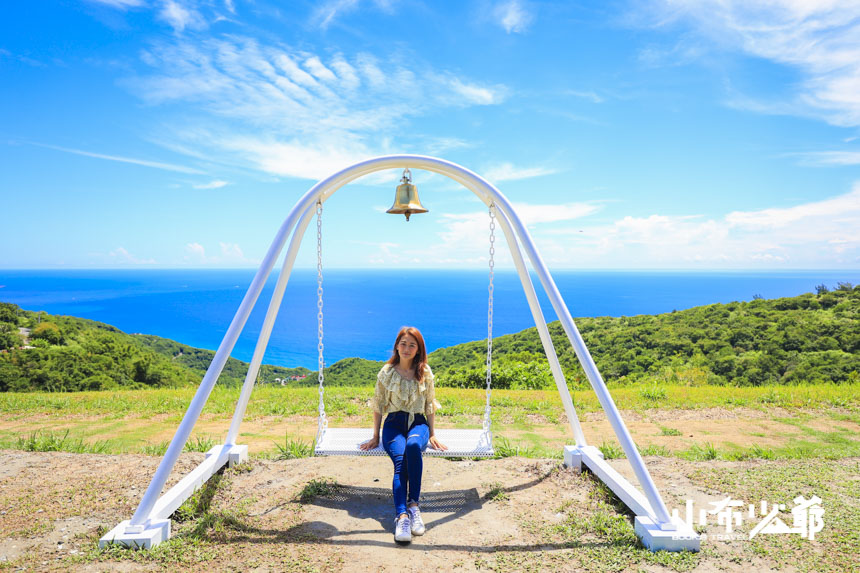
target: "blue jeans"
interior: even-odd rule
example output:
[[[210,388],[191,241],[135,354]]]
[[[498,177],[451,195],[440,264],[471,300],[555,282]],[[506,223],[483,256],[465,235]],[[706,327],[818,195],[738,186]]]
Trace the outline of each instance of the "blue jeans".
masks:
[[[384,422],[382,430],[382,445],[394,463],[394,473],[392,486],[395,508],[395,517],[407,512],[407,503],[419,502],[423,468],[422,453],[428,446],[429,438],[429,428],[423,415],[415,414],[412,426],[408,427],[409,413],[400,411],[388,414]]]

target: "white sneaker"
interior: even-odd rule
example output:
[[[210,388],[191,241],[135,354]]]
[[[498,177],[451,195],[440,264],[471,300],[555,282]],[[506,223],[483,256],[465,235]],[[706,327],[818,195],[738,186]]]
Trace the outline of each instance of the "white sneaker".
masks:
[[[411,529],[411,522],[408,514],[395,518],[395,531],[394,538],[396,542],[406,543],[411,542],[412,538]]]
[[[425,533],[426,529],[422,519],[420,511],[418,506],[416,506],[407,508],[411,522],[411,533],[417,536],[421,536]]]

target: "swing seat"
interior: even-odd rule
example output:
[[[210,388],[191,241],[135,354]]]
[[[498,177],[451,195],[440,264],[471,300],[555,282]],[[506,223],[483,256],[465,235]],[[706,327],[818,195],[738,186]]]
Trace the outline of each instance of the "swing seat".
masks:
[[[480,429],[436,429],[436,436],[441,443],[448,447],[448,450],[436,450],[428,446],[423,455],[446,457],[490,457],[495,455],[489,435]],[[327,428],[315,447],[315,456],[386,456],[387,454],[381,445],[371,450],[361,451],[358,446],[372,438],[372,428]]]

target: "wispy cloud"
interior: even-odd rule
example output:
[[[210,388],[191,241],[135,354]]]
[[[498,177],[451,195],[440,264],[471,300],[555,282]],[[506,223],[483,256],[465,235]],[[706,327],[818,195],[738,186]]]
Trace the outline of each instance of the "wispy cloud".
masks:
[[[204,246],[198,242],[193,242],[186,244],[184,251],[183,260],[185,264],[194,265],[222,266],[227,265],[240,265],[255,264],[259,262],[246,258],[242,250],[238,244],[226,242],[219,242],[219,254],[215,255],[208,255]]]
[[[383,12],[388,13],[393,13],[396,0],[374,0],[370,2],[358,0],[327,0],[320,3],[310,20],[324,31],[338,19],[356,10],[361,4],[370,5]]]
[[[497,22],[508,34],[515,33],[524,33],[532,22],[534,18],[533,13],[526,3],[520,0],[510,0],[499,3],[494,9],[494,15]]]
[[[321,29],[327,29],[337,16],[350,12],[357,7],[359,0],[332,0],[324,2],[318,7],[313,19]]]
[[[605,102],[605,98],[593,91],[573,90],[566,90],[564,94],[578,98],[585,99],[592,102],[597,104]]]
[[[32,145],[83,156],[137,165],[170,171],[192,174],[203,174],[203,171],[190,167],[172,164],[141,159],[109,155],[53,145],[36,143],[32,143]]]
[[[127,81],[127,85],[149,105],[193,105],[206,116],[197,124],[191,119],[175,128],[172,147],[207,148],[207,156],[238,155],[253,167],[272,174],[316,179],[355,161],[383,153],[397,144],[388,134],[399,132],[409,118],[449,107],[498,104],[505,99],[505,86],[487,85],[444,71],[414,70],[407,63],[380,59],[368,53],[324,56],[279,45],[266,45],[251,38],[223,37],[188,42],[181,39],[156,44],[142,56],[150,71]]]
[[[0,48],[0,59],[5,58],[10,58],[21,62],[28,65],[35,67],[47,67],[44,63],[40,61],[21,54],[14,54],[8,50]]]
[[[194,184],[193,187],[195,189],[216,189],[224,187],[229,185],[229,182],[221,180],[214,180],[206,183]]]
[[[142,259],[132,254],[126,249],[120,246],[109,253],[108,257],[112,263],[122,265],[152,265],[156,264],[156,260],[151,258]]]
[[[93,4],[103,5],[118,9],[125,10],[131,8],[143,6],[146,2],[143,0],[85,0]]]
[[[529,167],[517,167],[510,163],[507,162],[494,165],[488,167],[482,172],[486,179],[492,182],[497,182],[524,179],[549,175],[556,173],[556,169],[541,166]]]
[[[837,220],[847,217],[860,217],[860,184],[857,184],[852,192],[828,199],[787,208],[773,208],[750,212],[739,211],[730,213],[725,219],[730,226],[758,229],[784,228],[790,225],[794,227],[804,221],[808,223],[814,220],[825,219]],[[860,237],[860,220],[854,232]],[[828,229],[833,225],[827,225]]]
[[[207,21],[198,11],[194,6],[192,1],[184,3],[174,0],[164,0],[162,8],[159,12],[158,17],[169,25],[178,33],[183,31],[187,28],[192,29],[203,29],[207,27]]]
[[[853,0],[810,2],[791,0],[756,1],[746,0],[656,0],[637,13],[645,16],[654,27],[663,27],[679,22],[690,22],[699,35],[721,49],[735,50],[793,68],[801,74],[801,81],[796,84],[796,91],[785,100],[756,103],[750,98],[733,98],[732,103],[765,112],[802,114],[820,117],[837,126],[860,126],[860,2]]]
[[[806,165],[821,166],[845,166],[860,165],[860,152],[842,151],[825,151],[821,152],[813,152],[790,154],[799,158],[801,163]]]

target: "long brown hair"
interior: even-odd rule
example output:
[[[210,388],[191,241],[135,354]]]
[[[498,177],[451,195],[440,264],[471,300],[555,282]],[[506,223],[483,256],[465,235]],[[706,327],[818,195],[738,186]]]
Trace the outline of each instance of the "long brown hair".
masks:
[[[423,382],[425,367],[427,363],[427,356],[424,338],[418,329],[414,327],[404,326],[399,330],[393,346],[393,352],[391,358],[386,362],[395,367],[400,361],[400,357],[397,348],[399,343],[403,337],[408,334],[416,340],[418,347],[412,365],[415,380],[419,382]]]

